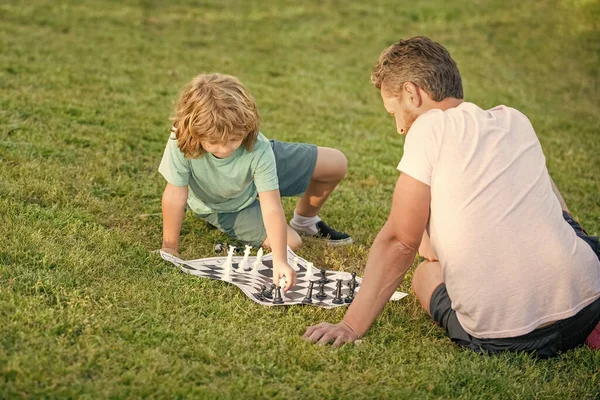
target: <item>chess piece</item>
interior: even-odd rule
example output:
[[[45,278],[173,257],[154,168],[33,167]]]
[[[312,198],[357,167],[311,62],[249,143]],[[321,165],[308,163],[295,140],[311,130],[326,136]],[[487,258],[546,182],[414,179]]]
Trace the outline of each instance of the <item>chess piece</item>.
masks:
[[[306,267],[307,271],[306,269],[305,279],[309,281],[312,280],[313,276],[314,276],[313,271],[313,263],[309,262],[307,262]]]
[[[230,279],[231,273],[231,272],[233,268],[232,260],[235,248],[235,247],[230,245],[229,248],[227,257],[223,265],[224,271],[224,279],[226,280]]]
[[[275,287],[274,283],[273,285],[272,283],[269,288],[266,288],[262,290],[262,294],[264,298],[271,299],[273,298],[273,291]],[[262,285],[263,287],[265,286],[263,285]]]
[[[356,279],[356,272],[352,272],[352,287],[355,289],[356,288],[358,283]]]
[[[352,302],[354,298],[354,294],[356,286],[353,283],[353,281],[350,281],[349,284],[349,291],[347,296],[344,300],[344,302],[348,304],[352,303]]]
[[[281,294],[281,288],[280,286],[276,286],[275,293],[275,295],[273,299],[273,304],[283,304],[284,302],[284,301]]]
[[[255,260],[252,266],[252,271],[254,272],[258,272],[258,269],[259,267],[262,263],[263,251],[262,247],[260,247],[257,253],[256,259]]]
[[[321,269],[320,271],[321,277],[318,282],[324,284],[328,283],[329,281],[329,280],[326,276],[327,271],[325,269]]]
[[[262,284],[260,290],[256,293],[255,294],[255,295],[259,300],[264,301],[265,301],[264,291],[265,293],[266,289],[266,286]]]
[[[298,263],[299,259],[298,256],[295,256],[293,259],[291,265],[290,263],[291,268],[295,271],[299,271],[301,269],[298,267]]]
[[[245,271],[248,264],[248,260],[252,246],[248,245],[245,246],[244,256],[242,260],[238,266],[238,270],[241,271]]]
[[[307,304],[311,304],[312,302],[312,294],[314,283],[313,281],[310,281],[309,286],[307,290],[307,293],[305,297],[302,301],[302,303]]]
[[[319,285],[319,291],[316,295],[315,297],[320,300],[322,300],[326,298],[327,296],[325,292],[325,283],[318,281]]]
[[[219,254],[223,252],[223,243],[217,243],[216,245],[215,243],[214,249],[215,253]]]
[[[332,301],[335,304],[341,304],[343,303],[342,294],[342,279],[337,279],[337,281],[336,288],[334,293],[334,297]]]

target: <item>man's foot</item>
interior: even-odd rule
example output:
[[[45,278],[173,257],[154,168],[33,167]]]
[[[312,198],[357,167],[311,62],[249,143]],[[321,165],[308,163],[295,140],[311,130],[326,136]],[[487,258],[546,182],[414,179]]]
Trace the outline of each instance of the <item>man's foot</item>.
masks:
[[[323,221],[319,219],[314,225],[307,227],[298,226],[293,219],[290,222],[290,226],[297,232],[302,235],[312,236],[323,239],[329,244],[334,246],[341,245],[347,245],[353,243],[353,239],[346,233],[337,231],[329,226]]]

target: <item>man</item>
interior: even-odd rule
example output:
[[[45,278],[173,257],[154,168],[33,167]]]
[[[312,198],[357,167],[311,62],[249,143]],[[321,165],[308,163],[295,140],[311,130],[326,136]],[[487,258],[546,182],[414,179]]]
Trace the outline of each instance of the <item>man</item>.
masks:
[[[518,111],[505,106],[484,110],[463,100],[462,82],[457,66],[445,48],[425,37],[415,37],[399,42],[384,50],[373,70],[372,82],[380,90],[385,109],[395,118],[398,133],[406,136],[403,156],[398,166],[401,173],[395,189],[389,218],[377,236],[370,251],[361,288],[341,323],[335,324],[322,323],[308,328],[303,337],[322,344],[332,342],[334,346],[353,341],[365,334],[410,267],[418,250],[425,259],[415,270],[412,286],[422,306],[457,344],[478,352],[527,351],[543,358],[582,344],[600,321],[600,251],[597,237],[589,237],[571,217],[548,173],[540,144],[528,119]]]

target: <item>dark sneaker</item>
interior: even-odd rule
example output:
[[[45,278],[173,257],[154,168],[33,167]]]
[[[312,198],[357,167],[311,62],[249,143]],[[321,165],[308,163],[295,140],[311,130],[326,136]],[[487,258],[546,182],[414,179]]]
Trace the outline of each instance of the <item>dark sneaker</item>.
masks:
[[[353,243],[353,239],[346,233],[337,231],[329,226],[322,220],[316,223],[316,233],[309,233],[306,230],[294,225],[293,220],[290,222],[290,226],[299,233],[304,235],[311,236],[323,239],[331,245],[347,245]]]

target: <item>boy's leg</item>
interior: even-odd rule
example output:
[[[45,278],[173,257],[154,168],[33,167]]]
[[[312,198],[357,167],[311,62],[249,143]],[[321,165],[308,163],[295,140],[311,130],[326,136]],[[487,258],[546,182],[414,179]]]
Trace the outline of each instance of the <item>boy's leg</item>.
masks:
[[[345,233],[336,231],[319,218],[317,214],[333,190],[346,173],[347,169],[347,160],[341,151],[334,149],[299,143],[289,143],[271,140],[276,159],[280,193],[283,197],[292,196],[301,196],[289,225],[298,233],[323,238],[333,245],[347,244],[352,243],[352,238]]]
[[[299,216],[308,217],[316,217],[331,193],[337,185],[345,176],[347,172],[347,160],[344,154],[340,150],[323,147],[317,147],[317,158],[315,167],[309,183],[303,196],[298,200],[295,211]]]

